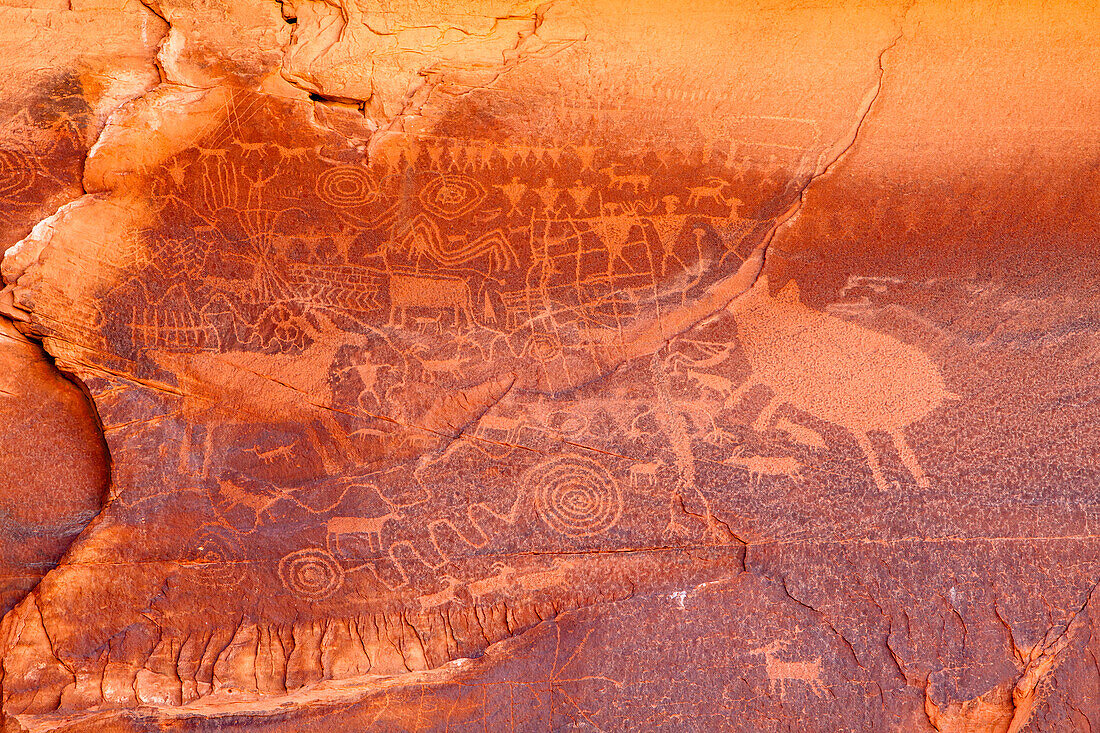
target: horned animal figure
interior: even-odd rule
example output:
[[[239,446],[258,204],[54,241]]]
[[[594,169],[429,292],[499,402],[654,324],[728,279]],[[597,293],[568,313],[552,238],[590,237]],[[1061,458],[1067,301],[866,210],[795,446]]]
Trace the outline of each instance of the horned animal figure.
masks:
[[[622,190],[629,186],[636,195],[642,190],[647,190],[651,181],[651,177],[647,174],[631,174],[633,173],[622,174],[616,173],[614,167],[601,168],[599,172],[606,174],[608,177],[608,188],[611,190]]]
[[[471,291],[465,279],[439,276],[435,277],[395,273],[391,276],[389,285],[390,323],[395,324],[401,323],[408,308],[424,308],[438,310],[453,309],[456,327],[460,324],[464,315],[468,326],[474,323]]]
[[[382,542],[382,533],[388,522],[401,520],[403,515],[399,510],[392,510],[386,514],[373,517],[346,517],[340,516],[330,518],[326,526],[326,545],[331,546],[333,554],[339,556],[338,537],[349,535],[367,535],[369,548],[373,550],[376,546],[379,552],[383,551]]]
[[[736,217],[737,211],[742,203],[740,199],[725,194],[725,189],[731,184],[719,178],[708,178],[704,185],[692,187],[688,189],[689,194],[687,203],[688,207],[698,205],[707,200],[726,205],[731,207],[731,217]]]
[[[774,296],[770,295],[767,277],[762,275],[752,289],[728,306],[737,324],[738,336],[752,372],[735,394],[735,400],[757,385],[767,385],[773,394],[752,427],[757,430],[766,430],[777,409],[784,404],[851,431],[866,456],[875,484],[885,490],[886,482],[868,436],[873,430],[889,433],[905,466],[923,488],[930,484],[904,435],[905,428],[929,415],[949,399],[958,399],[946,389],[939,368],[923,351],[889,336],[806,307],[800,300],[797,286],[792,280]]]

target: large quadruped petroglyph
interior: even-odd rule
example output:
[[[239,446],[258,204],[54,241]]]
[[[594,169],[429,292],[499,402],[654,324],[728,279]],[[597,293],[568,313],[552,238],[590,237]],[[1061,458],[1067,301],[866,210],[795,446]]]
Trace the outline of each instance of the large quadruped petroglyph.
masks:
[[[1100,725],[1100,676],[1091,605],[1100,574],[1100,87],[1096,13],[1072,3],[748,2],[237,0],[0,0],[0,16],[14,41],[0,68],[0,731],[562,731],[1086,731]]]

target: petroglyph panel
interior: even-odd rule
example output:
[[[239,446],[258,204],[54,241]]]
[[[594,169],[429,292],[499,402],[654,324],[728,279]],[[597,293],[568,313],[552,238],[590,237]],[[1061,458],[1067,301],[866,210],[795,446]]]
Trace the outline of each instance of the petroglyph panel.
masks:
[[[509,3],[371,6],[357,2],[158,4],[155,82],[131,94],[91,95],[95,74],[62,77],[25,116],[39,132],[0,148],[0,200],[14,216],[0,309],[86,392],[109,453],[110,485],[58,566],[21,590],[0,625],[0,700],[4,716],[29,731],[231,726],[250,731],[310,729],[874,730],[1077,729],[1095,718],[1090,601],[1096,581],[1097,320],[1094,171],[1081,145],[1032,161],[1023,128],[1004,133],[1005,157],[944,169],[978,119],[970,65],[951,85],[935,83],[945,47],[982,48],[980,68],[1000,85],[1013,63],[1060,80],[1065,70],[1035,57],[1028,27],[1057,28],[1062,46],[1095,61],[1070,9],[1035,11],[1026,23],[1000,6],[965,15],[915,6]],[[1061,107],[1028,78],[1018,82],[1085,137],[1094,90]]]

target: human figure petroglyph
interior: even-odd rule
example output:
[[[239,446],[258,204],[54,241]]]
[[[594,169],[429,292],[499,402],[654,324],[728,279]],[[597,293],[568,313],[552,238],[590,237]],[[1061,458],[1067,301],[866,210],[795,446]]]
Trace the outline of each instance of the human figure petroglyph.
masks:
[[[630,234],[633,229],[641,223],[635,212],[629,212],[610,216],[606,215],[594,220],[592,224],[607,250],[607,263],[608,277],[612,274],[615,262],[620,261],[633,273],[637,271],[635,265],[625,258],[624,252],[632,242]]]
[[[575,205],[575,215],[580,215],[587,212],[587,205],[592,193],[595,189],[591,186],[583,185],[582,181],[576,180],[575,185],[567,189],[567,190]]]
[[[578,158],[581,164],[581,170],[594,170],[594,164],[595,156],[598,151],[597,147],[588,142],[581,145],[572,145],[571,148]]]
[[[544,213],[549,213],[557,200],[561,190],[555,183],[554,178],[546,178],[542,187],[534,190],[542,203]]]
[[[689,265],[676,251],[675,244],[688,218],[688,214],[676,213],[680,198],[673,195],[663,196],[664,213],[651,215],[645,220],[652,225],[656,233],[661,250],[661,261],[660,272],[663,277],[668,271],[670,260],[674,260],[681,268],[686,269]]]
[[[786,403],[815,417],[850,430],[866,457],[876,486],[884,491],[888,487],[868,435],[875,430],[889,433],[903,463],[922,488],[930,484],[905,437],[904,430],[956,396],[946,390],[939,368],[924,352],[897,339],[804,306],[793,279],[773,297],[768,291],[768,277],[762,276],[750,291],[732,303],[728,309],[737,324],[738,338],[753,371],[731,398],[731,404],[759,384],[769,387],[773,393],[752,427],[760,432],[767,429],[777,409]]]
[[[506,197],[511,207],[507,214],[519,213],[518,207],[521,200],[528,189],[527,185],[520,181],[519,177],[513,176],[508,184],[495,184],[495,186]]]

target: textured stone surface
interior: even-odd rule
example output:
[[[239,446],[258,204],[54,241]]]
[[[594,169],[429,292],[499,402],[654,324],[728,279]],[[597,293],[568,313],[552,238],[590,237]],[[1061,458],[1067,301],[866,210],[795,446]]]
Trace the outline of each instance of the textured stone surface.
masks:
[[[157,73],[150,65],[163,25],[157,17],[138,3],[73,8],[0,2],[0,20],[6,29],[9,48],[0,61],[0,246],[6,250],[27,235],[38,222],[84,193],[81,184],[84,160],[110,112],[127,99],[139,96],[157,83]],[[85,395],[54,368],[51,359],[0,316],[0,610],[6,612],[33,587],[101,507],[108,478],[102,430]]]
[[[111,456],[109,500],[65,556],[0,624],[3,714],[27,730],[561,730],[1087,730],[1100,721],[1091,603],[1100,572],[1097,238],[1100,140],[1096,22],[1081,6],[930,5],[577,3],[376,4],[341,2],[164,4],[34,12],[65,19],[91,12],[142,39],[101,54],[146,81],[89,101],[90,120],[67,152],[72,172],[56,190],[22,194],[28,213],[4,259],[2,309],[90,393]],[[39,94],[49,115],[69,104],[34,77],[13,77],[11,94]]]
[[[0,321],[0,448],[0,609],[6,613],[36,584],[101,507],[108,478],[106,452],[98,422],[84,394],[55,370],[36,345],[32,344],[8,323]]]

